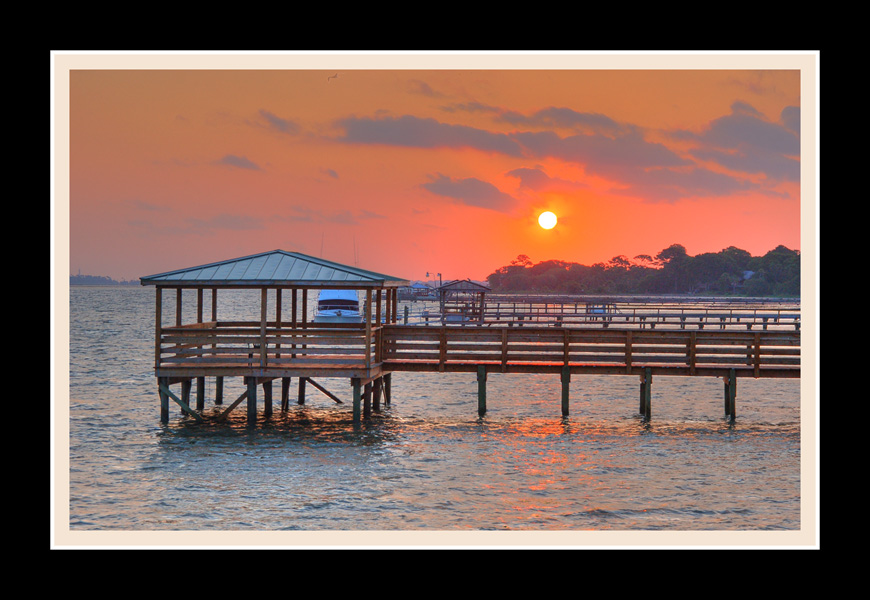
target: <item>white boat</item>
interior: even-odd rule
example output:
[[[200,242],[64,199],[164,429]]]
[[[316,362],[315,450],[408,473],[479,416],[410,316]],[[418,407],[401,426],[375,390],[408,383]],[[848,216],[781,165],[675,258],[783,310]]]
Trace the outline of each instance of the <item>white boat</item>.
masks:
[[[321,323],[361,323],[363,319],[360,309],[360,304],[357,291],[353,290],[323,290],[319,291],[314,321]]]

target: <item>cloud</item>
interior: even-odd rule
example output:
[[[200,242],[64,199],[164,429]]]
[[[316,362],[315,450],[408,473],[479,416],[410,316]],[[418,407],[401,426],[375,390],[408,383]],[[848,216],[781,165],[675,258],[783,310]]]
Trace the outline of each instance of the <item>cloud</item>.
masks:
[[[278,117],[272,113],[261,108],[259,111],[260,116],[265,120],[269,128],[277,132],[295,135],[299,133],[301,129],[299,125],[292,121]]]
[[[578,189],[589,188],[585,183],[556,178],[551,177],[541,169],[537,168],[518,168],[508,172],[506,175],[520,179],[520,187],[527,188],[536,191],[542,191],[558,189]]]
[[[214,164],[225,165],[245,169],[256,170],[260,170],[259,166],[245,157],[242,157],[234,155],[226,155]]]
[[[389,117],[377,119],[353,117],[341,120],[338,124],[346,131],[341,141],[348,143],[377,144],[422,148],[471,148],[488,152],[494,152],[516,157],[521,156],[521,146],[507,135],[466,126],[446,124],[431,118],[423,118],[408,115],[397,118]]]
[[[556,127],[561,128],[569,128],[587,132],[611,136],[622,135],[632,132],[634,128],[627,125],[622,125],[605,115],[598,113],[581,113],[569,108],[559,107],[548,107],[527,116],[514,111],[507,111],[500,115],[499,120],[519,126],[546,128]]]
[[[682,139],[691,139],[699,145],[690,154],[700,160],[710,161],[732,170],[752,174],[762,174],[772,181],[799,181],[800,175],[800,108],[787,106],[781,113],[779,122],[771,122],[751,106],[741,102],[734,102],[731,114],[716,119],[702,132],[696,135],[680,132]]]
[[[612,194],[640,198],[649,202],[674,202],[688,198],[725,196],[736,193],[760,189],[759,185],[748,181],[699,167],[685,170],[663,169],[639,170],[618,182],[623,187],[611,190]]]
[[[689,166],[691,163],[660,143],[648,142],[637,132],[617,137],[598,135],[579,134],[563,137],[549,132],[523,132],[512,135],[521,144],[529,155],[538,158],[555,158],[582,166],[590,173],[619,178],[629,171],[640,169]]]
[[[442,174],[431,177],[432,181],[420,185],[425,189],[434,194],[452,199],[464,204],[505,212],[513,208],[517,202],[513,197],[500,191],[493,185],[476,178],[453,179]]]

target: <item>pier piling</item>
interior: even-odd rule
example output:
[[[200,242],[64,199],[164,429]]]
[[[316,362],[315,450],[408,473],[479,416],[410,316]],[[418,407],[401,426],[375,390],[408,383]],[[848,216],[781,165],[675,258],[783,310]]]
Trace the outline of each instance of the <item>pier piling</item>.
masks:
[[[479,365],[477,369],[478,395],[478,414],[481,418],[485,415],[486,411],[486,369],[484,365]]]

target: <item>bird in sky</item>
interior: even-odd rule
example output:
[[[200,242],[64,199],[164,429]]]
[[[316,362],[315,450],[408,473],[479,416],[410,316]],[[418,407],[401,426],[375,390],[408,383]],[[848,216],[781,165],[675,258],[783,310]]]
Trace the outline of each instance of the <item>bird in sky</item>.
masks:
[[[331,76],[328,77],[327,80],[329,83],[329,80],[339,77],[338,76],[337,72],[335,75]]]

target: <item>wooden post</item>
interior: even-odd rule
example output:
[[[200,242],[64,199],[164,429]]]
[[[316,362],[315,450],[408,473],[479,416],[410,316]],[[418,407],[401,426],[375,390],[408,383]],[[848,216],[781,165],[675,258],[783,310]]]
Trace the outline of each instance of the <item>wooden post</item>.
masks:
[[[203,288],[197,288],[197,323],[203,323]]]
[[[272,380],[267,380],[262,383],[263,388],[264,400],[264,416],[268,418],[272,416]]]
[[[478,413],[481,418],[486,414],[486,370],[484,365],[479,365],[477,373],[478,389]]]
[[[365,321],[365,341],[366,345],[365,354],[365,365],[366,369],[371,369],[371,356],[372,334],[372,324],[371,320],[372,314],[372,308],[371,304],[372,298],[372,293],[371,289],[366,289],[366,296]]]
[[[223,392],[224,376],[217,376],[215,383],[215,405],[221,405],[223,400]]]
[[[160,364],[161,354],[162,321],[162,287],[156,287],[155,326],[155,368],[158,368]]]
[[[197,396],[196,408],[201,411],[204,409],[205,387],[205,376],[201,376],[196,378],[197,388]]]
[[[292,377],[283,377],[282,380],[281,403],[282,410],[287,410],[289,403],[289,390],[291,382]]]
[[[375,310],[376,318],[376,323],[379,327],[382,323],[382,289],[378,289],[376,292],[376,312]]]
[[[212,288],[211,301],[211,321],[216,322],[217,320],[217,288]]]
[[[353,387],[353,405],[352,414],[354,423],[360,423],[361,384],[359,378],[352,378],[351,382]]]
[[[570,368],[567,364],[563,366],[561,375],[562,393],[561,400],[562,414],[563,418],[569,416],[569,395],[570,373]]]
[[[297,322],[297,288],[292,288],[292,298],[291,305],[292,303],[291,314],[292,314],[291,321],[291,326],[294,331],[293,336],[295,340],[296,334]],[[296,349],[296,344],[294,343],[290,345],[292,349]],[[291,353],[291,359],[296,357],[295,353]]]
[[[266,368],[266,334],[267,312],[267,288],[263,287],[261,290],[261,313],[260,336],[260,358],[259,360],[261,368]]]
[[[305,401],[306,387],[306,377],[299,377],[298,396],[297,404],[304,405]]]
[[[650,368],[645,368],[642,376],[641,391],[641,402],[640,411],[643,416],[644,421],[649,421],[651,417],[651,392],[652,376]]]
[[[371,382],[367,382],[364,387],[363,398],[363,418],[367,419],[371,418],[372,410],[372,386]]]
[[[247,389],[247,424],[251,426],[256,424],[257,414],[257,402],[256,395],[257,381],[255,377],[246,377]]]
[[[737,384],[736,369],[730,369],[728,375],[725,379],[725,415],[730,417],[731,421],[734,421],[736,417],[736,392]]]
[[[177,287],[176,292],[176,326],[179,327],[182,325],[182,289]]]
[[[383,387],[385,405],[390,407],[391,397],[391,373],[388,373],[383,376],[384,389]]]
[[[373,381],[373,410],[376,412],[380,412],[381,404],[381,398],[383,386],[383,377],[379,377]]]
[[[158,378],[158,388],[160,400],[160,422],[167,425],[169,418],[169,396],[162,390],[166,387],[168,387],[168,378],[162,378]]]
[[[185,379],[181,384],[182,388],[181,393],[181,399],[189,408],[190,404],[190,395],[192,383],[192,379]]]

